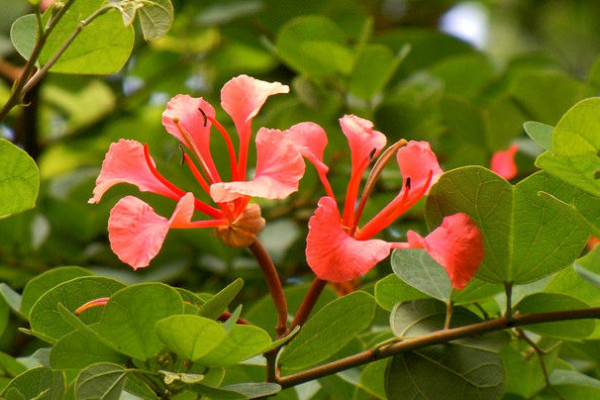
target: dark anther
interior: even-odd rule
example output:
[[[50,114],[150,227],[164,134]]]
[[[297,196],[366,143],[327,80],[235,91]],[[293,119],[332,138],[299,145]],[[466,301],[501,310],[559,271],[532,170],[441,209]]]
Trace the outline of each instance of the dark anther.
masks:
[[[412,178],[408,177],[407,176],[405,185],[407,189],[410,189],[411,187],[411,179]]]
[[[378,149],[374,148],[370,151],[369,156],[369,162],[372,162],[376,152],[378,151],[376,150]]]
[[[204,119],[204,127],[208,126],[207,125],[207,116],[205,112],[200,108],[198,108],[198,110],[202,115]]]
[[[184,158],[185,152],[183,147],[180,143],[179,146],[178,146],[181,153],[180,165],[183,165],[185,160],[185,156]]]

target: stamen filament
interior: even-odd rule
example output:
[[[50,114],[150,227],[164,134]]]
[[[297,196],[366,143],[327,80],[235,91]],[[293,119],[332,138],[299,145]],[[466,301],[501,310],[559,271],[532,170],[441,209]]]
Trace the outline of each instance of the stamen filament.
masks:
[[[173,226],[170,228],[181,229],[204,228],[208,228],[222,226],[229,226],[229,220],[221,218],[221,219],[195,221],[192,221],[189,225],[183,226]]]
[[[187,164],[190,170],[199,184],[206,193],[210,193],[210,188],[208,184],[189,156],[185,153],[183,153],[183,158]]]
[[[248,154],[249,143],[251,135],[251,130],[250,125],[244,128],[246,131],[239,132],[240,142],[238,165],[239,172],[238,175],[238,179],[242,180],[246,180],[246,170]]]
[[[173,122],[177,128],[185,142],[187,146],[192,152],[194,156],[198,161],[207,177],[210,183],[221,182],[221,179],[216,168],[212,159],[209,152],[206,156],[207,159],[204,158],[197,147],[190,134],[183,128],[179,122],[179,119],[175,118],[174,117]],[[208,165],[210,162],[210,166]]]
[[[166,179],[159,173],[154,164],[150,156],[148,146],[147,144],[144,144],[144,154],[145,160],[148,166],[154,177],[158,180],[177,196],[172,198],[179,200],[186,192],[176,186]]]
[[[235,152],[232,141],[230,136],[222,125],[214,118],[205,114],[203,111],[201,111],[205,117],[207,119],[214,125],[221,134],[226,143],[228,150],[232,175],[232,180],[235,181],[241,179],[238,176],[239,172],[236,160]]]
[[[354,217],[355,203],[357,198],[361,180],[362,180],[362,174],[370,162],[370,158],[366,158],[359,166],[351,177],[347,189],[342,220],[342,224],[347,227],[351,230],[353,230],[355,224]]]
[[[325,173],[320,172],[322,171],[318,171],[318,174],[321,181],[325,189],[326,194],[330,197],[335,200],[335,196],[329,181]]]
[[[397,151],[407,143],[405,139],[401,139],[385,150],[378,159],[370,172],[366,182],[357,208],[355,214],[354,219],[357,225],[360,221],[360,218],[364,209],[366,202],[370,196],[380,176],[385,167]]]

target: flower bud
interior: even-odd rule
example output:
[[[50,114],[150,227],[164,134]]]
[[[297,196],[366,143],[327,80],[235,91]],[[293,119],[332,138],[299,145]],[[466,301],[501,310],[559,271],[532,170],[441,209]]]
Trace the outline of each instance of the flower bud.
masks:
[[[252,244],[256,238],[256,234],[260,233],[265,228],[265,221],[262,217],[260,207],[256,204],[249,204],[236,220],[228,226],[216,227],[216,233],[217,237],[226,244],[231,247],[246,247]]]

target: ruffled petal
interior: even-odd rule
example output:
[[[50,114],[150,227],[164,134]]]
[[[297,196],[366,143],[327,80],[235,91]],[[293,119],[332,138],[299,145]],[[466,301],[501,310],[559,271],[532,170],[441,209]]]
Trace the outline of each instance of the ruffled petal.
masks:
[[[271,95],[289,93],[289,87],[278,82],[267,82],[256,79],[246,75],[240,75],[227,82],[223,87],[221,91],[221,106],[232,118],[240,135],[240,142],[244,143],[249,140],[250,130],[252,119],[256,116],[267,99]]]
[[[152,192],[169,197],[173,197],[173,192],[156,178],[152,173],[145,159],[143,145],[137,141],[121,139],[119,142],[111,144],[103,162],[101,172],[96,181],[96,185],[93,191],[93,197],[87,202],[92,203],[98,203],[101,199],[104,193],[111,187],[119,183],[129,183],[137,186],[140,191],[147,192]],[[151,159],[153,166],[155,162]]]
[[[118,256],[121,261],[130,265],[135,269],[146,267],[157,254],[161,248],[169,229],[169,220],[156,214],[148,204],[133,196],[125,196],[111,210],[108,224],[109,238],[113,252]]]
[[[377,239],[362,241],[357,240],[347,234],[342,228],[340,215],[335,201],[329,197],[321,197],[314,215],[309,219],[309,230],[306,250],[307,262],[316,275],[321,279],[336,282],[348,281],[366,273],[378,263],[389,255],[391,244]]]
[[[346,115],[339,120],[343,132],[347,138],[351,152],[352,168],[352,176],[361,175],[368,165],[369,160],[375,158],[385,146],[387,141],[386,137],[383,133],[373,130],[373,122],[351,115]]]
[[[407,233],[409,248],[424,248],[431,257],[444,267],[448,274],[453,288],[459,290],[465,287],[470,280],[474,277],[484,257],[484,249],[482,237],[480,231],[470,218],[465,213],[459,213],[444,218],[441,225],[424,238],[412,231]]]
[[[409,141],[406,146],[401,147],[397,153],[397,160],[405,185],[408,178],[410,178],[410,188],[405,203],[412,204],[416,203],[422,196],[428,194],[430,187],[435,184],[443,172],[439,165],[437,158],[429,143],[424,141]]]
[[[518,150],[517,144],[512,144],[507,150],[503,151],[499,151],[493,154],[490,165],[490,169],[505,179],[511,179],[517,175],[517,169],[514,158]]]
[[[180,141],[189,148],[186,140],[182,135],[174,120],[178,120],[179,125],[188,132],[191,136],[197,149],[205,162],[212,162],[209,145],[210,143],[210,136],[211,122],[206,120],[200,111],[200,109],[208,116],[215,118],[215,110],[210,104],[201,98],[195,98],[188,95],[179,94],[174,97],[168,102],[165,110],[162,115],[162,123],[166,130]]]
[[[222,182],[211,185],[210,190],[212,199],[216,202],[227,202],[243,196],[259,197],[273,199],[281,199],[298,190],[298,184],[304,173],[305,165],[301,155],[287,135],[276,129],[261,128],[256,137],[257,159],[256,175],[254,179],[247,181]]]
[[[192,227],[191,221],[194,211],[195,200],[194,195],[190,192],[188,192],[180,199],[177,205],[169,222],[169,228],[188,228]]]
[[[323,163],[323,154],[328,141],[326,133],[320,125],[312,122],[305,122],[294,125],[288,131],[288,136],[292,141],[301,154],[313,164],[319,173],[328,173],[329,167]]]

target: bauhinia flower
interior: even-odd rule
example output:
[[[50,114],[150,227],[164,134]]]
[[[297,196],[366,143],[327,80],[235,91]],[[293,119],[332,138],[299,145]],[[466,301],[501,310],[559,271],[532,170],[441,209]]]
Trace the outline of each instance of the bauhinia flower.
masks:
[[[493,154],[490,163],[490,169],[502,177],[508,180],[514,178],[517,174],[517,169],[514,158],[518,150],[518,144],[512,144],[507,150],[499,151]]]
[[[303,123],[290,128],[290,136],[304,157],[314,164],[325,187],[327,196],[321,198],[314,214],[309,221],[306,252],[308,264],[320,279],[336,282],[349,281],[369,271],[379,262],[387,257],[393,248],[425,248],[431,256],[445,268],[454,287],[460,289],[473,277],[483,258],[483,246],[480,232],[468,216],[461,214],[446,217],[440,227],[424,238],[409,230],[407,243],[389,242],[372,238],[386,228],[424,196],[443,173],[433,152],[427,142],[401,140],[384,151],[372,169],[360,199],[358,195],[363,174],[369,165],[382,151],[386,144],[386,136],[374,129],[370,121],[349,114],[340,119],[341,128],[348,140],[351,153],[352,170],[341,214],[326,176],[328,168],[323,162],[323,151],[327,142],[326,134],[322,128],[313,123]],[[395,154],[403,180],[402,189],[394,199],[369,221],[359,228],[360,217],[374,184],[386,163]]]
[[[217,236],[229,246],[247,246],[253,243],[256,234],[262,230],[265,224],[258,205],[249,203],[251,197],[282,199],[298,189],[298,183],[304,173],[305,165],[301,155],[286,132],[264,128],[259,129],[255,137],[257,161],[254,178],[246,180],[248,152],[252,133],[251,123],[269,96],[289,92],[289,87],[276,82],[270,83],[242,75],[226,82],[221,92],[221,106],[233,119],[239,138],[239,148],[236,154],[230,135],[215,118],[215,109],[202,99],[179,94],[170,100],[163,115],[162,122],[168,132],[181,141],[187,150],[183,155],[183,159],[203,190],[214,201],[213,205],[197,199],[192,192],[183,190],[167,180],[158,172],[147,146],[136,141],[123,139],[111,145],[103,163],[90,203],[98,203],[108,189],[117,183],[131,183],[144,192],[152,192],[172,199],[178,203],[169,219],[155,213],[151,206],[134,196],[123,197],[111,210],[108,226],[111,247],[121,260],[136,269],[147,266],[160,250],[169,229],[216,228]],[[231,181],[225,182],[216,167],[210,149],[210,135],[213,125],[221,135],[227,146],[231,172]],[[204,214],[208,219],[192,220],[195,212]]]

